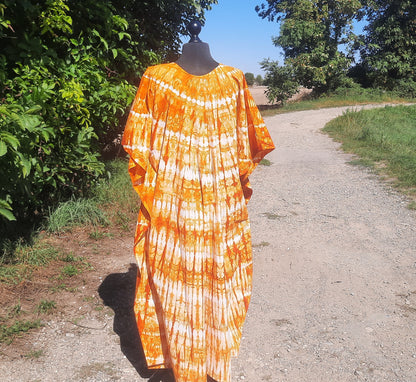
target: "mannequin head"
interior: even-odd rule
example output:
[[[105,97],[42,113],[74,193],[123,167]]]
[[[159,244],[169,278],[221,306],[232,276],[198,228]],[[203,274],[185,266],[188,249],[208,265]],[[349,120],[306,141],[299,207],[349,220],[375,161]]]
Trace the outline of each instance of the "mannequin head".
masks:
[[[201,23],[197,20],[193,20],[188,24],[187,29],[188,31],[191,36],[190,43],[193,42],[193,43],[197,42],[201,42],[201,41],[198,36],[201,31]]]

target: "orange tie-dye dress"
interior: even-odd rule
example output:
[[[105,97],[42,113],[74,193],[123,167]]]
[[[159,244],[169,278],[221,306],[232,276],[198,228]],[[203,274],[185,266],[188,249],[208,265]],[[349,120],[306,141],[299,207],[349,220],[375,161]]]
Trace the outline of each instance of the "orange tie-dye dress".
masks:
[[[252,193],[248,177],[262,158],[275,147],[249,91],[243,74],[240,70],[221,64],[208,74],[199,76],[189,74],[174,62],[149,67],[143,76],[126,125],[122,143],[130,157],[129,170],[134,188],[142,199],[134,245],[134,250],[138,265],[138,271],[134,309],[147,363],[149,368],[172,368],[177,382],[206,382],[208,374],[218,382],[229,382],[231,357],[237,355],[243,326],[250,299],[252,278],[252,254],[250,229],[246,204]]]

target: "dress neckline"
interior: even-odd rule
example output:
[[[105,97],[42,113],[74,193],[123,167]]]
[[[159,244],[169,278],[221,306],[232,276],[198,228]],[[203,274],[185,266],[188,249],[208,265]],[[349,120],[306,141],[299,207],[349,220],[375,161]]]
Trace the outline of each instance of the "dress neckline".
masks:
[[[223,66],[220,62],[214,69],[213,69],[209,72],[205,74],[201,75],[195,75],[188,72],[175,62],[172,62],[169,64],[174,66],[182,72],[189,76],[197,78],[202,78],[207,77],[216,72],[219,68]]]

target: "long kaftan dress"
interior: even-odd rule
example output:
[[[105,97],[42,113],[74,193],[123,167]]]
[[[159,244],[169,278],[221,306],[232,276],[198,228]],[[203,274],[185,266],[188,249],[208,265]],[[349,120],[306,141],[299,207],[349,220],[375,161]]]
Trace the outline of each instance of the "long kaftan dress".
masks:
[[[219,382],[230,382],[230,359],[238,353],[243,324],[250,300],[252,277],[252,255],[250,229],[246,204],[252,193],[248,177],[265,154],[274,149],[273,143],[249,91],[243,73],[239,70],[222,64],[206,75],[197,76],[186,73],[176,62],[149,67],[143,76],[126,125],[122,144],[130,156],[129,169],[134,187],[142,200],[135,237],[134,250],[138,265],[138,271],[134,309],[147,363],[149,368],[172,368],[177,382],[205,382],[208,374]]]

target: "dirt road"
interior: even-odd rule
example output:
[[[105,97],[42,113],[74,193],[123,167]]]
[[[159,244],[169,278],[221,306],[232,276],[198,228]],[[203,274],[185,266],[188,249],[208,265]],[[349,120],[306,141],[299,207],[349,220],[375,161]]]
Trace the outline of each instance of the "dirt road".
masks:
[[[268,156],[271,166],[260,166],[251,178],[255,193],[249,205],[254,247],[254,289],[239,357],[233,364],[233,381],[310,382],[344,382],[351,381],[416,382],[416,213],[406,208],[407,201],[366,170],[348,164],[352,157],[338,150],[338,145],[319,131],[325,123],[340,114],[345,108],[290,113],[267,118],[266,122],[278,149]],[[80,304],[74,301],[71,319],[64,315],[56,317],[31,338],[31,349],[42,352],[40,357],[16,358],[5,354],[1,356],[0,373],[2,381],[132,381],[171,382],[169,376],[157,375],[149,380],[141,356],[136,350],[139,346],[130,309],[134,290],[134,269],[129,269],[133,233],[112,239],[113,252],[102,261],[100,273],[94,273],[95,292]],[[102,299],[107,306],[102,308]]]

